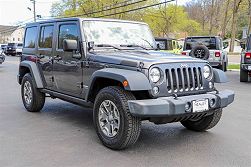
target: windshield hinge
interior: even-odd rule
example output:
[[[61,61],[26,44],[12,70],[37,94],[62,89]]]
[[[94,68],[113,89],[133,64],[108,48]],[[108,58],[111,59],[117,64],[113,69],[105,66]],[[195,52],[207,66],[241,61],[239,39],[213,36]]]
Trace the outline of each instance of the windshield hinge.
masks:
[[[142,71],[143,67],[144,67],[144,63],[142,62],[141,61],[138,65],[137,69],[138,71]]]
[[[82,61],[81,64],[81,68],[87,67],[88,69],[89,65],[89,62],[87,61]]]

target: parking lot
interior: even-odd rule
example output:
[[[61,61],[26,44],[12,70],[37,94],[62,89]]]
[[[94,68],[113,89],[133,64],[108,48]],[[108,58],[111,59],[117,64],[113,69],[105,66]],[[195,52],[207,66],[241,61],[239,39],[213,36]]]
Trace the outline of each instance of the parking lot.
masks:
[[[251,163],[251,112],[250,108],[251,90],[251,83],[239,83],[239,72],[227,72],[230,82],[226,84],[216,85],[221,89],[230,89],[235,91],[236,95],[235,102],[224,110],[222,119],[218,125],[210,131],[202,133],[198,133],[186,130],[181,124],[177,123],[158,126],[148,122],[143,122],[142,131],[139,140],[134,146],[122,151],[113,151],[103,146],[97,138],[92,122],[92,113],[90,109],[86,109],[60,100],[55,100],[47,99],[46,104],[41,113],[29,113],[25,110],[21,101],[20,91],[20,87],[17,83],[16,78],[18,67],[18,57],[6,57],[6,62],[0,66],[0,166],[4,167],[55,166],[63,167],[98,166],[202,166],[212,166],[216,167],[233,166],[241,166],[248,167]]]

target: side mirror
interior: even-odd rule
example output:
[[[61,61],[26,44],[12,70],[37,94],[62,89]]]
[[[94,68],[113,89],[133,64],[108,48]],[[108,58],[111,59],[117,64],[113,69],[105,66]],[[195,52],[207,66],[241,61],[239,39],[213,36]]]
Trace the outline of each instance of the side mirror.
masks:
[[[241,45],[241,48],[245,50],[246,49],[246,45],[243,43],[239,44]]]
[[[78,44],[77,40],[75,40],[65,39],[63,42],[63,50],[66,52],[73,52],[78,50]]]
[[[89,51],[94,48],[94,42],[92,41],[87,43],[88,49]]]
[[[158,42],[156,45],[157,46],[156,50],[161,50],[160,45]]]

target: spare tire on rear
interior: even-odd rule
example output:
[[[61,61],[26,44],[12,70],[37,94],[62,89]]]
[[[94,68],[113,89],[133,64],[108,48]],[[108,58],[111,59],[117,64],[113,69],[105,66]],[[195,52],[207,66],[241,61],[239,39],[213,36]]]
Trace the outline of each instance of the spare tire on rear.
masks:
[[[201,59],[206,60],[209,58],[210,53],[208,48],[204,45],[198,45],[196,46],[191,49],[190,56],[193,57]]]

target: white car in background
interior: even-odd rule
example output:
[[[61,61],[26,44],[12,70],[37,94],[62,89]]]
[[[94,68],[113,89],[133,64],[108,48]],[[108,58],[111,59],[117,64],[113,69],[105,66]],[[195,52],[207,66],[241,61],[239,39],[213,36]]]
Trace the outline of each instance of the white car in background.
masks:
[[[23,45],[22,43],[18,43],[17,45],[16,52],[17,55],[22,55]]]

